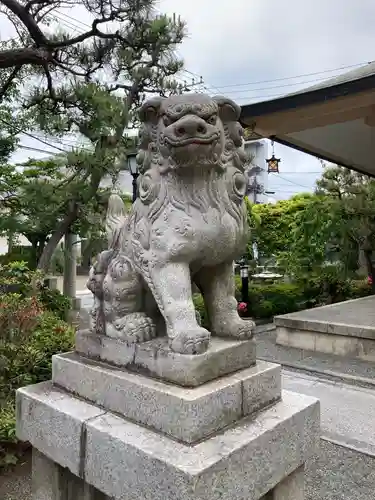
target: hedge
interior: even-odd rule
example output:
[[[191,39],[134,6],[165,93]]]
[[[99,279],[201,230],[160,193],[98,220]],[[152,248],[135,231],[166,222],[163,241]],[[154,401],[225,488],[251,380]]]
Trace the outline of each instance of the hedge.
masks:
[[[299,282],[290,284],[284,283],[262,284],[256,284],[250,283],[249,288],[249,300],[247,316],[257,319],[272,319],[273,316],[295,312],[299,310],[347,300],[367,296],[372,294],[371,286],[364,280],[359,281],[351,280],[337,280],[334,282],[327,282],[323,278],[318,277],[305,282]],[[195,306],[202,318],[202,325],[208,325],[208,320],[202,296],[199,294],[194,294],[194,300]],[[239,303],[241,300],[241,279],[236,276],[235,281],[235,294]]]

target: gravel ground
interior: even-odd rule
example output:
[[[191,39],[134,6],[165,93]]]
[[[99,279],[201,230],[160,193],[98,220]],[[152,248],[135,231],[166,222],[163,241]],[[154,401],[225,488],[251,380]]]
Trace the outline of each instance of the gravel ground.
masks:
[[[0,500],[31,500],[31,453],[27,452],[19,463],[12,471],[0,476]]]
[[[308,463],[306,470],[306,500],[375,500],[375,459],[363,454],[358,453],[322,440],[318,455]],[[15,471],[0,478],[0,500],[31,500],[30,475],[30,457],[28,456],[25,463],[17,467]]]
[[[290,364],[306,369],[322,371],[327,370],[349,376],[360,377],[369,379],[373,379],[375,385],[375,363],[348,358],[288,347],[276,345],[276,331],[272,330],[256,334],[255,338],[257,346],[257,358],[277,362],[281,364]]]
[[[375,500],[375,459],[366,455],[355,452],[343,447],[321,440],[319,453],[317,457],[310,461],[306,470],[307,475],[306,494],[306,500]]]

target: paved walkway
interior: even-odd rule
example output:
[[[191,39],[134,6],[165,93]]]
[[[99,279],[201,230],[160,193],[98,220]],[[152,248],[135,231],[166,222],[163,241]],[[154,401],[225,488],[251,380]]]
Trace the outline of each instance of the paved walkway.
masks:
[[[340,382],[325,380],[320,377],[283,370],[283,389],[319,398],[321,405],[321,436],[333,442],[375,457],[375,390],[361,387],[357,387]]]
[[[76,281],[76,287],[77,293],[81,293],[83,292],[87,293],[88,291],[86,287],[87,279],[88,281],[88,276],[84,275],[86,276],[77,276]],[[62,293],[63,289],[63,277],[58,275],[57,280],[57,287]]]

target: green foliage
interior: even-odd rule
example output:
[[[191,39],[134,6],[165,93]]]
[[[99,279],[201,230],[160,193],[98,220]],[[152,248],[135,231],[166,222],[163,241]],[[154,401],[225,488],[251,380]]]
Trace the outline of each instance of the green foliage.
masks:
[[[29,297],[18,294],[3,294],[0,300],[0,466],[13,464],[16,456],[9,448],[9,444],[15,443],[15,424],[14,401],[16,389],[23,386],[51,379],[51,358],[53,354],[70,350],[74,343],[74,329],[51,312],[44,309],[42,304],[36,296]]]
[[[374,274],[373,257],[373,249],[375,245],[375,181],[367,177],[341,167],[324,168],[322,178],[317,181],[317,190],[315,195],[298,195],[275,204],[249,206],[250,218],[253,234],[252,238],[257,242],[259,253],[267,258],[273,255],[287,274],[295,279],[309,279],[312,274],[318,274],[328,262],[340,262],[339,271],[343,280],[352,277],[358,268],[360,253],[364,256],[369,276]],[[326,288],[331,286],[327,281]]]
[[[200,316],[201,324],[202,326],[207,328],[209,327],[207,314],[202,295],[197,293],[198,294],[194,294],[193,299],[194,305]]]
[[[13,262],[22,262],[20,261],[26,262],[28,267],[35,270],[36,264],[33,253],[33,249],[29,246],[13,245],[11,252],[1,255],[0,256],[0,264],[4,265],[9,264]]]
[[[26,262],[22,261],[20,262],[11,262],[8,264],[0,265],[0,284],[5,285],[16,285],[16,290],[20,298],[36,299],[43,308],[54,313],[59,318],[64,319],[71,306],[71,301],[57,290],[52,290],[44,284],[43,276],[40,272],[30,270]],[[1,298],[5,300],[12,296],[8,294]]]
[[[269,257],[274,255],[278,257],[290,249],[291,239],[291,234],[296,224],[296,218],[299,213],[304,211],[314,196],[307,194],[295,195],[289,200],[283,200],[273,204],[258,204],[254,205],[248,204],[248,213],[250,212],[249,220],[252,231],[252,238],[257,244],[261,256]]]
[[[93,20],[92,27],[83,35],[77,36],[62,29],[46,30],[48,24],[56,22],[54,15],[61,2],[54,0],[43,5],[30,3],[27,12],[22,2],[16,2],[17,10],[8,5],[1,13],[11,16],[22,35],[11,46],[18,51],[7,59],[3,52],[0,63],[5,69],[15,65],[18,79],[17,54],[25,55],[20,64],[21,71],[29,54],[44,47],[50,56],[47,65],[44,60],[42,66],[37,54],[30,60],[29,81],[26,92],[18,93],[17,107],[26,111],[30,129],[38,128],[46,134],[61,138],[68,134],[77,137],[81,145],[49,161],[30,161],[23,172],[9,169],[5,183],[10,182],[13,193],[0,231],[24,234],[33,245],[39,268],[47,272],[55,248],[67,231],[91,236],[100,226],[100,216],[105,211],[107,193],[100,191],[99,186],[105,176],[116,178],[128,152],[134,149],[135,140],[128,135],[128,130],[138,125],[136,110],[148,95],[178,93],[186,87],[177,83],[173,76],[183,68],[183,63],[173,53],[185,36],[185,24],[178,18],[155,14],[155,0],[113,2],[109,0],[90,2],[71,1],[68,5],[85,9],[89,18]],[[29,32],[29,26],[40,26],[38,41],[34,39],[36,31]],[[102,22],[107,28],[101,31]],[[9,84],[8,75],[3,79]],[[12,84],[8,89],[18,88]]]
[[[362,251],[367,259],[368,274],[373,275],[372,255],[375,242],[375,182],[370,178],[341,167],[325,168],[321,179],[317,181],[317,194],[300,214],[296,220],[291,247],[288,256],[289,261],[300,274],[304,272],[316,272],[318,267],[321,267],[327,258],[340,262],[340,271],[344,277],[349,277],[358,267],[359,254]]]
[[[249,286],[249,296],[250,298],[248,312],[250,317],[259,318],[269,318],[275,315],[285,314],[299,310],[304,306],[304,302],[303,291],[298,285],[281,283],[283,284],[255,285]]]
[[[6,184],[10,198],[3,203],[7,208],[0,221],[0,232],[25,236],[31,244],[27,252],[24,248],[23,252],[28,254],[26,259],[32,267],[36,267],[46,245],[55,229],[64,219],[72,199],[83,194],[88,188],[90,182],[79,177],[70,180],[64,166],[64,157],[57,156],[48,160],[31,160],[24,164],[22,173],[18,172],[18,166],[8,166],[7,173],[3,175],[3,180]],[[102,232],[108,194],[108,190],[98,189],[96,193],[97,201],[89,201],[83,205],[71,230],[81,236],[89,236],[94,238]],[[19,260],[17,253],[20,247],[15,247],[7,258],[11,260]]]
[[[53,354],[70,350],[74,343],[74,329],[62,320],[70,306],[70,301],[59,292],[51,290],[43,285],[43,277],[40,272],[31,271],[25,262],[12,262],[5,265],[0,265],[0,284],[18,287],[16,293],[3,293],[0,297],[0,467],[13,464],[17,458],[19,448],[15,436],[15,414],[14,403],[15,391],[19,387],[51,379],[51,358]]]
[[[303,280],[290,284],[285,283],[259,284],[249,283],[249,303],[246,316],[256,319],[270,319],[274,316],[298,311],[304,309],[366,296],[372,294],[371,287],[366,280],[358,280],[344,279],[333,269],[327,268],[325,272],[318,275],[313,275],[307,280]],[[203,299],[200,294],[194,294],[194,304],[202,319],[202,325],[209,328],[209,322]],[[241,280],[236,276],[236,301],[241,302]]]
[[[67,317],[67,314],[71,307],[72,306],[70,298],[65,296],[58,290],[51,290],[48,286],[42,285],[39,290],[38,296],[41,303],[45,309],[52,312],[59,318],[63,320]]]

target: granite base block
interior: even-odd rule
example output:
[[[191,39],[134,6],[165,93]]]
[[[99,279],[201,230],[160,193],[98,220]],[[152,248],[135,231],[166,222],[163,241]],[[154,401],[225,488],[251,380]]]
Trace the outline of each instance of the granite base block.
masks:
[[[32,500],[113,500],[105,495],[81,479],[51,460],[41,453],[35,448],[33,448],[32,457]]]
[[[17,415],[16,426],[17,437],[22,441],[28,441],[36,448],[41,451],[48,457],[78,476],[82,475],[81,451],[83,427],[87,421],[105,413],[103,409],[80,400],[52,386],[50,381],[17,390],[16,405],[16,411]]]
[[[120,369],[110,365],[90,360],[75,353],[53,356],[53,383],[108,410],[121,414],[127,418],[164,433],[184,442],[191,443],[207,437],[244,417],[270,405],[281,397],[281,369],[280,365],[258,361],[257,365],[194,388],[184,388]]]
[[[254,339],[239,341],[212,337],[207,353],[197,355],[183,355],[171,351],[166,337],[157,338],[151,341],[140,344],[131,344],[105,336],[94,334],[87,330],[76,332],[76,351],[80,354],[92,359],[109,363],[137,373],[141,373],[186,387],[195,387],[223,376],[255,365],[256,361],[256,351]]]
[[[319,438],[319,402],[313,398],[284,391],[282,400],[253,417],[243,419],[236,425],[206,440],[194,445],[185,445],[109,412],[104,413],[101,409],[58,391],[49,383],[28,387],[18,391],[18,437],[27,440],[47,457],[64,466],[68,463],[71,470],[99,491],[116,500],[259,500],[304,464],[307,459],[313,452]],[[70,455],[67,461],[67,443],[72,443]]]

